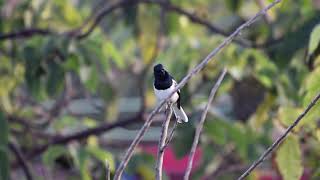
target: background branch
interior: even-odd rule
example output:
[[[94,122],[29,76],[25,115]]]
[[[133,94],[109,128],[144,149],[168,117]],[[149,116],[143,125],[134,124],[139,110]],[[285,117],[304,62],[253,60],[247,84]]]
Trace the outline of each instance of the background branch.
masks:
[[[58,136],[54,138],[48,143],[34,148],[28,156],[28,158],[31,158],[44,152],[49,146],[59,144],[65,144],[70,142],[70,141],[83,139],[86,138],[91,135],[99,135],[114,128],[119,127],[127,126],[128,125],[142,121],[143,121],[143,113],[139,113],[135,116],[127,119],[121,120],[119,120],[114,123],[110,124],[108,123],[102,124],[94,128],[92,128],[82,131],[66,136]]]
[[[135,148],[141,140],[141,139],[147,130],[150,126],[152,122],[152,120],[156,113],[159,112],[161,106],[165,105],[164,104],[177,90],[182,88],[191,78],[193,76],[203,69],[208,62],[219,52],[225,47],[230,44],[235,37],[239,35],[241,31],[247,27],[248,27],[257,20],[260,16],[265,14],[266,12],[277,4],[281,2],[281,0],[276,0],[265,8],[258,12],[255,16],[251,18],[246,22],[237,28],[229,37],[225,38],[223,42],[216,48],[207,55],[197,66],[192,69],[190,73],[187,74],[177,86],[172,93],[155,108],[151,113],[147,119],[145,123],[138,133],[135,138],[132,142],[119,166],[116,171],[114,178],[116,180],[120,180],[123,172],[129,161],[133,153]]]
[[[298,117],[286,130],[280,137],[278,137],[276,141],[260,156],[257,161],[256,161],[238,178],[238,180],[241,180],[248,176],[258,165],[262,163],[271,152],[277,148],[279,144],[283,141],[292,130],[305,116],[312,108],[317,102],[320,98],[320,92],[311,102],[307,107]]]
[[[29,166],[23,155],[17,145],[13,144],[14,143],[9,143],[9,147],[13,153],[14,153],[19,164],[20,164],[25,175],[27,180],[33,180],[32,174]]]
[[[212,88],[209,96],[208,101],[202,113],[201,118],[198,125],[197,126],[194,139],[193,142],[190,152],[188,161],[188,165],[184,176],[184,180],[188,180],[191,172],[193,161],[194,155],[198,144],[203,127],[209,108],[210,107],[214,97],[224,78],[226,74],[227,70],[225,67],[222,72],[214,86]]]
[[[162,175],[163,163],[164,151],[163,147],[165,146],[168,132],[169,124],[170,124],[170,120],[172,116],[172,105],[171,103],[168,107],[167,111],[166,115],[167,113],[166,119],[163,123],[160,137],[158,147],[157,159],[156,166],[156,180],[162,180]]]

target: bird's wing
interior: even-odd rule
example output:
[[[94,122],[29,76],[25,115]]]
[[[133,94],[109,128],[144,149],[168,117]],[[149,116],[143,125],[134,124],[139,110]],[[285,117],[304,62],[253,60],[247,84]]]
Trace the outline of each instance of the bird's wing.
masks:
[[[179,110],[181,106],[180,105],[180,90],[179,88],[177,92],[178,95],[177,106]],[[174,87],[176,87],[178,85],[176,81],[173,79],[172,79]]]

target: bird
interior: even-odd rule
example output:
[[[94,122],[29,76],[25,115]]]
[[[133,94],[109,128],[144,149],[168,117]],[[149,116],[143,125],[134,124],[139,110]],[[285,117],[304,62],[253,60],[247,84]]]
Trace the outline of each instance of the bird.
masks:
[[[154,66],[154,85],[153,83],[154,92],[158,100],[159,101],[163,100],[169,96],[174,90],[177,85],[177,83],[171,75],[164,68],[162,64],[158,64]],[[172,103],[172,108],[175,116],[178,122],[178,123],[187,122],[188,122],[188,118],[185,112],[181,106],[181,101],[180,90],[179,90],[173,94],[168,102]]]

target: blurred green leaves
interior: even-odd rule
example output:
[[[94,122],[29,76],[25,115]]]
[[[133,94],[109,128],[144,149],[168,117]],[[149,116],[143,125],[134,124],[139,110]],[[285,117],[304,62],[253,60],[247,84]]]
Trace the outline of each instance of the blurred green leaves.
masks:
[[[187,123],[182,123],[181,125],[180,123],[176,130],[176,135],[175,140],[173,145],[173,149],[177,157],[180,158],[184,156],[189,153],[190,149],[192,145],[193,139],[195,133],[195,129],[191,124]]]
[[[18,39],[7,40],[0,44],[0,106],[6,114],[16,114],[32,119],[29,123],[43,119],[43,112],[49,112],[50,103],[65,92],[70,93],[70,104],[74,103],[75,99],[94,98],[103,101],[98,117],[91,117],[90,112],[80,117],[68,108],[63,108],[58,117],[53,117],[53,123],[46,128],[37,130],[56,134],[73,133],[82,128],[97,127],[100,122],[133,115],[120,110],[119,102],[139,102],[141,84],[147,84],[146,95],[146,113],[153,107],[152,73],[151,69],[146,69],[147,81],[139,84],[139,75],[149,63],[162,63],[178,81],[222,40],[223,36],[208,30],[202,22],[194,23],[194,19],[190,19],[176,12],[164,11],[163,24],[161,18],[161,6],[149,4],[123,7],[106,15],[88,36],[80,40],[69,36],[68,32],[77,28],[84,22],[88,23],[81,32],[94,22],[85,20],[93,12],[98,12],[111,2],[94,3],[83,1],[71,1],[55,0],[53,1],[23,1],[12,7],[11,12],[4,10],[6,15],[0,17],[0,33],[17,32],[22,29],[37,28],[50,29],[55,35],[35,36]],[[289,126],[319,91],[320,72],[316,62],[313,69],[305,65],[303,60],[306,51],[309,56],[318,56],[320,36],[318,11],[313,1],[298,0],[290,3],[286,0],[282,5],[267,14],[271,19],[268,25],[262,21],[256,23],[239,37],[247,40],[254,44],[262,44],[260,49],[244,47],[233,43],[225,49],[195,78],[188,82],[188,88],[182,89],[182,103],[188,112],[193,114],[207,98],[207,89],[211,86],[222,67],[226,65],[231,75],[224,83],[225,88],[218,95],[216,104],[212,104],[212,112],[221,115],[216,119],[208,119],[200,144],[205,154],[202,166],[208,166],[213,156],[219,156],[226,146],[232,144],[236,151],[230,156],[235,156],[240,163],[246,163],[256,157],[270,142],[271,131],[280,123],[284,127]],[[95,179],[97,174],[101,174],[107,160],[112,173],[115,167],[116,153],[112,147],[106,149],[98,145],[101,140],[94,136],[85,141],[78,141],[65,145],[51,146],[44,154],[42,159],[45,166],[54,167],[60,157],[68,157],[83,179]],[[214,25],[228,33],[248,18],[258,8],[257,3],[240,0],[212,1],[205,0],[195,1],[173,0],[174,4]],[[303,156],[300,151],[297,132],[294,138],[290,137],[279,149],[276,159],[280,171],[285,179],[293,179],[301,175],[301,163]],[[189,124],[179,125],[173,147],[177,156],[181,157],[189,153],[194,133],[194,126]],[[154,158],[138,153],[129,164],[128,172],[136,173],[145,179],[153,179]],[[319,131],[316,127],[320,112],[319,102],[295,130],[307,131],[319,138]],[[264,98],[255,107],[249,117],[239,120],[233,116],[237,110],[247,106],[254,97],[251,92],[263,90]],[[237,83],[243,84],[245,79],[253,79],[260,86],[245,86],[234,91],[244,91],[249,97],[233,107],[235,101],[229,90]],[[0,147],[1,176],[7,176],[8,153],[6,148]],[[17,133],[11,135],[19,140],[24,138]],[[5,130],[1,131],[3,140],[8,138]],[[6,129],[6,121],[1,121],[0,128]],[[132,103],[127,107],[138,107],[137,103]],[[34,139],[40,144],[47,140]],[[21,147],[29,147],[23,140]],[[156,54],[157,43],[161,45]],[[294,170],[293,177],[287,173]],[[85,110],[90,106],[85,104]],[[202,167],[202,172],[208,168]],[[19,131],[24,128],[15,128]],[[310,141],[305,142],[310,145]]]
[[[243,0],[226,0],[225,2],[228,9],[232,12],[237,12],[240,8],[243,2]]]
[[[0,179],[3,180],[8,180],[10,179],[9,172],[9,154],[8,149],[9,133],[8,124],[7,120],[4,115],[3,111],[0,108]]]

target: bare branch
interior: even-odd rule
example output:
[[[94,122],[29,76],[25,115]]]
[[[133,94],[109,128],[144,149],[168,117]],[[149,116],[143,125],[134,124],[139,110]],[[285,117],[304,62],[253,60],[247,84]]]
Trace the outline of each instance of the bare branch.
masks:
[[[187,74],[177,86],[171,94],[164,100],[151,112],[142,128],[140,130],[128,149],[119,166],[116,171],[114,178],[116,180],[120,180],[123,172],[129,161],[133,153],[135,148],[141,140],[141,139],[151,124],[152,120],[156,113],[158,113],[160,109],[160,107],[164,105],[164,104],[177,90],[182,88],[191,78],[193,76],[203,69],[208,62],[219,52],[225,47],[230,44],[232,40],[240,34],[242,30],[249,26],[253,23],[262,15],[263,15],[270,9],[280,2],[282,1],[280,0],[275,0],[275,1],[260,11],[253,17],[239,27],[229,36],[216,48],[212,51],[194,68],[193,68],[191,72]]]
[[[292,130],[305,116],[317,102],[320,98],[320,92],[311,102],[307,107],[297,118],[293,123],[293,124],[289,126],[283,134],[279,137],[277,139],[259,158],[259,159],[254,162],[238,179],[239,180],[241,180],[248,176],[258,165],[262,163],[271,152],[275,150],[282,141],[285,140],[286,137]]]
[[[28,38],[37,35],[43,36],[56,34],[51,31],[47,29],[43,29],[33,28],[31,29],[26,29],[16,32],[11,32],[7,34],[0,34],[0,40],[15,39],[24,38]]]
[[[170,104],[167,110],[167,114],[166,119],[163,123],[162,128],[161,134],[158,146],[158,150],[156,166],[156,180],[162,180],[162,168],[163,164],[164,150],[163,148],[165,145],[167,137],[168,129],[170,122],[170,120],[172,116],[172,104]]]
[[[127,119],[121,120],[119,120],[112,124],[107,123],[99,125],[98,127],[92,128],[82,131],[66,136],[58,136],[54,138],[48,143],[37,147],[33,149],[31,153],[28,156],[28,158],[31,158],[45,151],[49,146],[59,144],[65,144],[70,142],[70,141],[82,139],[86,138],[91,135],[99,135],[107,131],[117,127],[121,127],[135,123],[143,120],[143,114],[139,113],[135,116]]]
[[[14,153],[19,164],[21,165],[24,172],[27,180],[33,180],[32,174],[29,166],[23,155],[20,150],[15,144],[11,143],[9,143],[9,147],[13,153]]]
[[[175,121],[169,136],[166,141],[165,145],[162,147],[162,150],[163,152],[172,140],[174,135],[174,133],[178,124],[178,121]]]
[[[105,160],[106,172],[106,180],[110,180],[110,169],[108,161],[109,160]]]
[[[222,81],[226,74],[227,70],[225,67],[222,72],[214,86],[212,88],[209,96],[208,101],[206,105],[204,110],[203,110],[199,124],[197,126],[193,143],[191,149],[188,161],[188,165],[184,176],[184,180],[188,180],[191,172],[193,161],[194,155],[198,144],[203,127],[207,114],[207,113],[215,95],[222,82]]]

